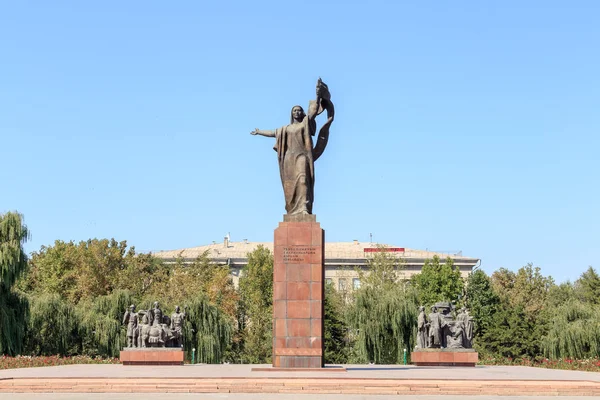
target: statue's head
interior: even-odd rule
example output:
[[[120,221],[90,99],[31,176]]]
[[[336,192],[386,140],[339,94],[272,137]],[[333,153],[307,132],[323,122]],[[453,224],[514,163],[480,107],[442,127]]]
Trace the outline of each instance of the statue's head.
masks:
[[[129,306],[131,312],[134,312],[136,307],[136,306],[132,304],[131,306],[130,304],[130,308]]]
[[[291,116],[290,123],[294,123],[294,121],[301,122],[302,122],[305,116],[305,113],[302,107],[298,105],[297,105],[292,108],[291,112]]]
[[[159,308],[159,302],[157,301],[155,301],[153,305],[153,307],[156,308],[154,309]]]
[[[420,306],[419,308],[419,312],[423,312],[425,309],[425,307],[424,306]]]
[[[175,307],[175,312],[178,313],[180,312],[180,308],[177,304]]]
[[[437,307],[435,306],[431,306],[431,311],[433,312],[437,312]]]

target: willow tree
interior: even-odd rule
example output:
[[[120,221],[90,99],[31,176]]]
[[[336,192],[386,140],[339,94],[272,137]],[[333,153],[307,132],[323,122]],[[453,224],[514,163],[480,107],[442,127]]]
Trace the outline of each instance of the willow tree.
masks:
[[[76,312],[74,307],[66,300],[56,293],[48,293],[35,296],[30,296],[29,300],[30,304],[30,316],[28,320],[26,347],[26,352],[35,355],[73,355],[78,353],[80,349],[79,330],[79,317]]]
[[[18,278],[23,274],[27,267],[27,257],[23,249],[23,245],[29,239],[29,231],[23,223],[23,216],[15,211],[0,215],[0,354],[14,355],[21,353],[24,341],[26,321],[28,317],[28,304],[26,299],[13,292],[12,288]]]
[[[355,292],[353,303],[349,306],[348,317],[350,326],[354,332],[354,348],[353,361],[361,363],[368,362],[373,362],[377,364],[390,364],[402,362],[404,349],[410,350],[414,346],[415,340],[414,328],[417,318],[417,299],[415,291],[407,282],[400,280],[398,273],[402,266],[399,260],[385,252],[376,254],[369,264],[367,271],[360,271],[361,287]]]
[[[90,355],[98,355],[116,357],[119,355],[119,351],[126,345],[126,332],[122,325],[122,319],[125,311],[133,302],[132,298],[129,292],[124,290],[117,290],[109,295],[104,296],[100,296],[93,300],[89,300],[81,302],[77,305],[77,312],[79,316],[80,324],[80,333],[83,343],[83,352]]]
[[[542,348],[546,356],[553,359],[564,358],[572,358],[579,359],[600,357],[600,307],[584,303],[577,300],[571,300],[556,308],[552,316],[552,322],[547,334],[542,339]]]
[[[197,362],[202,363],[220,363],[224,360],[225,352],[231,343],[232,331],[231,319],[218,307],[210,304],[206,297],[201,294],[186,305],[186,316],[183,329],[184,339],[184,347],[187,354],[191,354],[192,349],[196,348]]]

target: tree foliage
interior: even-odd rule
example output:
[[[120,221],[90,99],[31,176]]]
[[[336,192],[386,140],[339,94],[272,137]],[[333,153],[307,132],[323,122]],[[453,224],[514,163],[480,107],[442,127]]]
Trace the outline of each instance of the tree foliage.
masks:
[[[79,304],[77,308],[80,322],[80,331],[84,340],[82,344],[84,354],[92,355],[99,354],[115,357],[119,356],[119,351],[125,346],[126,342],[125,328],[122,324],[122,319],[124,314],[127,309],[134,301],[130,293],[125,290],[116,290],[107,295],[101,296],[93,300],[89,299]]]
[[[352,361],[360,363],[373,362],[379,364],[390,364],[402,362],[404,348],[408,350],[414,347],[415,339],[413,329],[417,315],[416,293],[407,282],[398,280],[398,271],[401,266],[397,259],[387,253],[382,252],[377,254],[370,261],[366,272],[361,272],[361,286],[354,295],[354,300],[349,306],[348,317],[349,325],[353,329],[354,341]]]
[[[243,363],[270,363],[272,352],[272,315],[273,293],[273,256],[269,249],[259,246],[254,251],[248,254],[248,263],[244,268],[239,282],[240,304],[238,321],[239,325],[237,343],[237,359]]]
[[[491,280],[494,291],[500,299],[497,312],[494,317],[494,322],[478,341],[480,348],[491,353],[511,357],[535,357],[541,353],[541,339],[547,332],[549,321],[549,316],[547,306],[550,290],[554,284],[552,278],[543,276],[538,267],[528,264],[515,272],[502,268],[492,274]]]
[[[535,320],[540,316],[540,312],[544,309],[550,289],[554,284],[553,279],[542,275],[539,267],[534,267],[531,263],[519,269],[516,273],[502,268],[492,274],[492,283],[496,293],[500,296],[502,300],[512,307],[522,306],[528,319]]]
[[[29,239],[29,232],[23,221],[23,216],[15,211],[0,215],[0,354],[16,355],[22,352],[25,335],[25,328],[28,317],[28,303],[26,299],[13,291],[13,286],[18,278],[26,271],[28,259],[23,249],[23,245]]]
[[[184,348],[190,355],[192,348],[196,348],[197,362],[204,363],[220,363],[224,360],[227,348],[230,345],[232,333],[232,321],[220,308],[213,305],[209,302],[205,296],[201,294],[192,299],[187,306],[186,313],[186,319],[184,325],[184,337],[190,339],[184,341]]]
[[[348,344],[348,330],[345,321],[345,306],[343,294],[336,291],[332,283],[326,285],[325,289],[324,312],[324,346],[325,350],[324,357],[325,363],[330,363],[342,364],[348,362],[349,349]]]
[[[162,276],[156,278],[152,290],[147,291],[142,297],[150,303],[160,298],[164,304],[173,305],[182,305],[189,299],[195,299],[198,294],[204,294],[208,301],[219,307],[233,320],[235,317],[238,300],[238,296],[233,284],[228,266],[215,264],[211,262],[206,252],[197,257],[191,264],[185,264],[183,258],[177,258],[174,264],[170,264],[167,268],[163,268]]]
[[[45,293],[38,296],[30,296],[30,303],[31,306],[27,329],[26,353],[33,355],[53,355],[58,354],[62,356],[68,356],[77,354],[81,351],[80,334],[80,316],[76,311],[73,305],[55,293]]]
[[[560,358],[572,358],[579,359],[600,357],[600,307],[593,305],[584,303],[576,299],[570,299],[565,303],[557,307],[551,314],[552,315],[550,328],[547,334],[542,341],[542,345],[544,353],[547,357],[555,359]]]
[[[482,337],[494,324],[495,320],[494,317],[498,309],[500,300],[498,296],[493,290],[491,280],[481,269],[478,269],[470,274],[466,286],[466,293],[465,304],[474,318],[475,324],[474,329],[475,345],[479,342],[478,338]]]
[[[431,259],[426,260],[420,273],[413,276],[412,281],[418,291],[420,305],[431,306],[437,302],[444,301],[460,304],[464,288],[464,282],[460,272],[459,268],[454,266],[453,261],[449,256],[442,265],[440,258],[436,255]]]
[[[593,267],[590,266],[581,276],[575,283],[574,288],[577,296],[582,302],[594,304],[600,304],[600,277]]]
[[[483,352],[490,354],[513,358],[534,357],[539,354],[539,339],[540,331],[533,321],[527,317],[523,307],[521,305],[512,307],[501,307],[494,316],[494,324],[477,339],[478,349]]]
[[[91,239],[80,243],[56,241],[52,247],[42,246],[41,250],[32,254],[31,265],[31,271],[22,286],[25,291],[32,293],[55,293],[75,304],[80,301],[109,294],[119,286],[119,274],[126,269],[126,255],[129,251],[129,260],[133,260],[136,251],[132,248],[128,250],[126,241],[118,242],[114,239]]]

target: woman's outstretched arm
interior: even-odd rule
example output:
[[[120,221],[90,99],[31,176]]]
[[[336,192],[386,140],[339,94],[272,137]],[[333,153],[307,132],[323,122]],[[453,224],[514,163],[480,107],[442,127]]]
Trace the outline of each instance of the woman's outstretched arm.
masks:
[[[257,128],[254,131],[250,132],[253,135],[261,135],[267,137],[275,137],[275,131],[273,130],[261,130]]]

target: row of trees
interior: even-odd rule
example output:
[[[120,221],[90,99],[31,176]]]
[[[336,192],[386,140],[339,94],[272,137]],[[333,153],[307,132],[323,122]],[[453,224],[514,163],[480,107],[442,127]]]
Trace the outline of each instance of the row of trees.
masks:
[[[248,264],[243,271],[238,288],[233,287],[228,267],[212,264],[205,253],[189,265],[178,260],[173,264],[166,264],[150,254],[138,253],[125,242],[92,239],[78,243],[58,241],[33,253],[29,259],[23,251],[23,245],[30,235],[19,213],[0,214],[0,354],[64,355],[85,354],[89,355],[116,356],[125,343],[125,332],[120,323],[128,304],[137,304],[139,309],[149,308],[153,301],[160,300],[164,310],[171,310],[177,305],[188,306],[184,330],[186,351],[196,347],[199,362],[270,363],[272,344],[272,290],[273,255],[261,246],[248,255]],[[514,272],[502,268],[489,276],[481,270],[475,270],[465,281],[449,257],[444,261],[436,257],[426,261],[421,273],[408,280],[401,279],[402,264],[386,253],[375,253],[367,270],[359,270],[361,288],[347,292],[338,292],[331,285],[326,288],[325,311],[325,357],[327,363],[400,363],[405,349],[411,350],[415,344],[417,309],[419,305],[429,306],[439,301],[452,301],[457,306],[467,305],[475,321],[475,346],[480,353],[508,357],[588,358],[600,356],[600,277],[591,267],[574,283],[555,284],[551,277],[544,277],[538,268],[528,265]]]

